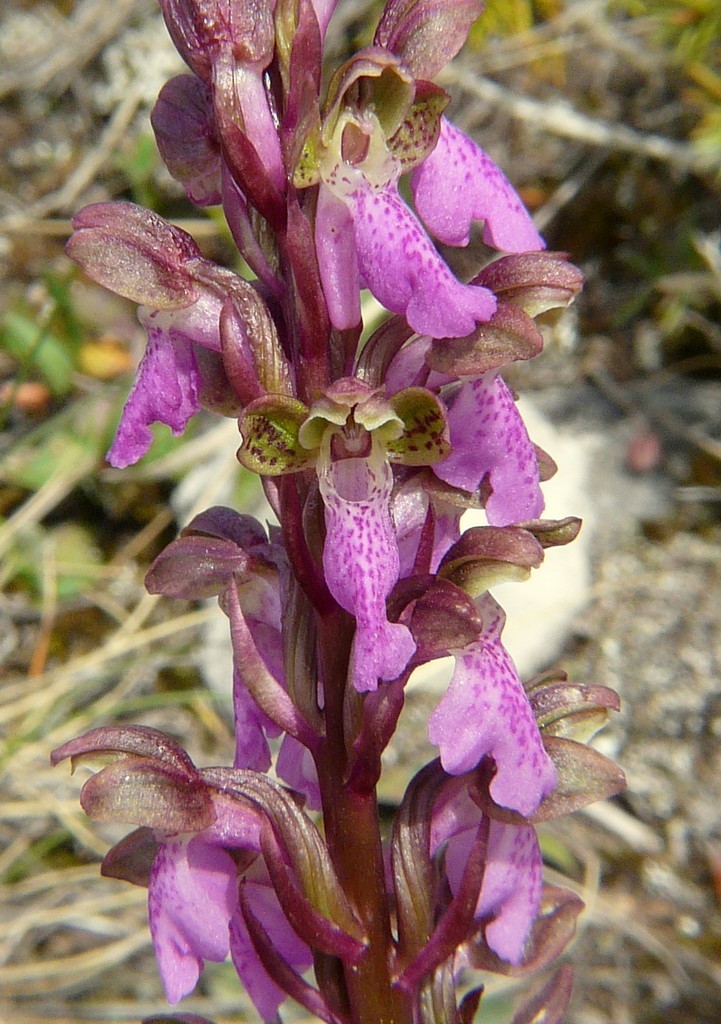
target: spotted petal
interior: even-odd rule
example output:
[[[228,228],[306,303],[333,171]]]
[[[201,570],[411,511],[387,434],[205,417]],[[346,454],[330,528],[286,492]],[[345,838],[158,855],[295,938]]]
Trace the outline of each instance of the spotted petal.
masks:
[[[376,690],[379,679],[390,680],[401,674],[416,647],[407,626],[388,622],[386,611],[386,599],[399,576],[399,554],[390,512],[390,499],[393,481],[392,471],[383,454],[372,453],[370,457],[344,459],[334,463],[319,464],[319,484],[325,507],[326,537],[323,555],[323,564],[328,587],[339,604],[357,619],[352,655],[352,678],[356,689],[361,692]]]
[[[352,211],[359,270],[362,280],[382,305],[393,312],[404,315],[416,333],[433,337],[460,337],[471,333],[477,322],[486,322],[496,309],[496,297],[482,286],[464,285],[456,279],[409,208],[401,198],[393,181],[380,189],[373,188],[363,179],[347,199]]]
[[[475,915],[479,919],[493,917],[484,930],[489,947],[502,959],[517,965],[522,959],[525,942],[539,909],[542,881],[542,861],[535,829],[531,826],[507,824],[490,819],[487,856],[482,884]],[[474,828],[462,832],[449,840],[445,862],[452,892],[457,890],[475,835]],[[480,813],[476,807],[476,814],[480,820]]]
[[[496,771],[489,792],[496,803],[527,816],[533,813],[555,785],[556,775],[555,769],[543,746],[530,704],[511,658],[501,642],[501,633],[505,619],[503,611],[493,599],[488,596],[479,604],[485,627],[478,640],[455,654],[455,669],[448,689],[429,719],[429,739],[439,747],[443,768],[452,775],[471,771],[486,755],[495,759]]]
[[[411,181],[416,209],[432,235],[444,243],[457,246],[468,245],[472,221],[484,221],[483,241],[498,250],[511,253],[541,250],[545,246],[521,200],[500,169],[476,143],[442,117],[438,144],[425,160],[414,170]]]
[[[229,952],[229,921],[239,912],[236,865],[228,853],[197,838],[186,841],[176,837],[162,842],[152,867],[148,895],[149,922],[160,973],[168,1001],[173,1005],[194,989],[205,960],[222,962]]]
[[[535,451],[509,389],[501,377],[489,372],[475,379],[465,379],[452,405],[448,418],[450,428],[452,452],[447,459],[433,467],[437,477],[452,485],[474,492],[487,474],[492,492],[485,506],[490,525],[503,526],[538,518],[542,512],[544,503],[539,483],[539,467]]]

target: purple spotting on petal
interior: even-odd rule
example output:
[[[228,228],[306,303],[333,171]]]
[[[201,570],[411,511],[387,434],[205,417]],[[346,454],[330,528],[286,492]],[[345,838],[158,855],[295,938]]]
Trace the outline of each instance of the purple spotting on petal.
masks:
[[[291,927],[266,876],[243,881],[244,894],[253,913],[270,937],[277,952],[292,967],[302,972],[309,967],[313,959],[309,948],[296,934]],[[230,951],[236,971],[262,1019],[267,1022],[275,1021],[278,1008],[287,997],[286,993],[276,985],[267,972],[256,952],[242,916],[240,913],[232,919],[230,929]]]
[[[445,482],[469,491],[475,491],[487,473],[492,491],[486,505],[486,513],[490,525],[502,526],[538,518],[544,507],[537,456],[509,389],[500,376],[490,373],[472,380],[464,379],[448,415],[452,451],[446,460],[433,466],[435,474]]]
[[[445,119],[441,117],[441,130],[436,147],[413,172],[411,182],[415,207],[431,234],[446,244],[463,247],[469,243],[471,222],[484,221],[483,242],[507,254],[541,250],[545,246],[521,200],[500,169],[478,145]]]
[[[522,960],[524,944],[539,909],[542,887],[542,860],[535,828],[531,826],[517,826],[491,820],[490,827],[487,866],[476,912],[479,917],[500,906],[492,921],[486,928],[486,938],[490,947],[503,959],[517,965]]]
[[[200,377],[191,342],[181,337],[173,340],[163,331],[149,326],[147,348],[139,366],[133,386],[126,402],[114,440],[107,454],[108,461],[116,468],[123,468],[138,461],[148,451],[153,439],[149,426],[153,422],[162,422],[169,426],[175,435],[181,434],[192,416],[200,410],[199,394]]]
[[[276,774],[292,788],[306,797],[306,807],[310,810],[320,810],[322,805],[318,777],[315,763],[311,752],[294,737],[286,734],[283,739],[278,755],[276,765]]]
[[[533,826],[506,824],[491,818],[484,875],[475,914],[478,919],[493,917],[484,930],[489,947],[502,959],[516,965],[522,960],[525,942],[539,910],[542,885],[542,861],[536,833]],[[481,818],[481,811],[475,808],[476,821],[473,826],[450,837],[446,853],[445,864],[451,890],[455,893],[458,889],[469,853],[475,839],[477,825]]]
[[[525,815],[534,813],[544,797],[552,791],[556,780],[555,768],[545,749],[529,702],[513,662],[501,641],[501,633],[505,619],[502,609],[489,595],[479,603],[484,622],[483,634],[478,640],[455,654],[455,669],[448,689],[429,719],[429,739],[439,749],[443,768],[451,774],[461,774],[471,770],[487,755],[495,760],[496,772],[490,786],[490,793],[496,803]]]
[[[351,213],[346,204],[338,198],[327,188],[321,185],[318,198],[315,233],[316,248],[323,290],[331,321],[335,327],[341,330],[355,327],[361,319],[360,298],[360,282]]]
[[[237,868],[228,853],[197,838],[186,840],[175,838],[162,842],[153,864],[148,891],[149,923],[161,977],[168,1001],[173,1005],[193,990],[206,960],[222,962],[229,952],[229,921],[240,913],[237,891]]]
[[[416,333],[436,338],[465,336],[473,331],[477,323],[489,320],[496,308],[496,297],[484,287],[462,284],[456,279],[409,208],[401,198],[392,182],[380,190],[373,189],[367,182],[358,186],[346,199],[353,211],[353,223],[361,279],[380,303],[393,312],[403,314]]]
[[[402,673],[416,648],[410,632],[405,625],[387,622],[386,599],[399,576],[399,556],[390,510],[390,499],[393,482],[392,471],[384,456],[365,458],[349,458],[319,468],[320,491],[325,505],[326,538],[323,555],[323,566],[328,587],[339,604],[357,618],[351,661],[353,684],[359,692],[376,690],[379,679],[392,680]]]

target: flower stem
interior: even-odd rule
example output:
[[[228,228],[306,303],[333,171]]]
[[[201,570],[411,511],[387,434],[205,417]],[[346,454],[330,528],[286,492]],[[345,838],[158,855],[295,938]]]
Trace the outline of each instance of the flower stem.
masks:
[[[323,617],[319,625],[319,650],[325,697],[326,741],[317,761],[327,845],[344,889],[363,924],[368,938],[368,950],[359,962],[345,967],[345,980],[353,1024],[410,1024],[413,1014],[407,996],[391,984],[394,946],[386,888],[376,791],[359,793],[352,791],[344,781],[347,777],[347,748],[344,725],[343,706],[353,629],[352,620],[339,609],[336,613]]]

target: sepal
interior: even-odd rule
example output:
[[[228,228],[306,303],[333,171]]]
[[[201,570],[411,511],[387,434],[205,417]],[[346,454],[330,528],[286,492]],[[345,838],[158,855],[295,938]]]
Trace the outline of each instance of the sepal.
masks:
[[[410,584],[415,583],[419,595],[413,604],[410,622],[410,627],[417,645],[416,660],[421,663],[447,655],[452,649],[461,649],[474,642],[483,630],[483,621],[473,599],[464,590],[448,580],[437,577],[423,577],[417,580],[402,581],[394,592],[391,608],[402,600],[414,597]]]
[[[577,517],[572,516],[559,520],[531,520],[523,523],[523,528],[534,536],[543,549],[559,546],[563,546],[575,540],[582,528],[582,520]],[[545,479],[542,472],[541,479]]]
[[[532,708],[540,729],[546,736],[557,736],[586,743],[607,723],[609,711],[620,711],[620,701],[616,692],[607,687],[568,683],[565,673],[560,673],[554,678],[541,678],[528,684],[526,688]]]
[[[454,584],[472,597],[478,597],[499,583],[514,580],[524,580],[529,578],[532,569],[540,566],[543,560],[543,548],[530,531],[520,527],[507,526],[503,527],[476,527],[467,529],[441,560],[438,571],[440,577]]]
[[[562,1024],[571,998],[573,985],[573,969],[567,964],[561,967],[538,993],[518,1010],[510,1024]]]
[[[534,317],[550,309],[568,306],[582,289],[584,276],[579,269],[569,262],[566,254],[559,252],[527,252],[504,256],[486,265],[474,279],[474,283],[481,284],[494,292],[502,302],[508,302],[521,309],[529,316]]]
[[[299,436],[301,427],[308,417],[308,408],[300,401],[289,396],[268,395],[251,402],[246,408],[239,423],[242,441],[237,458],[245,468],[264,476],[273,476],[296,472],[313,465],[316,455],[302,445]]]
[[[143,825],[129,834],[109,849],[102,861],[100,871],[102,876],[120,879],[141,887],[148,887],[152,866],[160,845],[152,828]]]
[[[229,289],[221,310],[219,327],[222,356],[227,375],[241,401],[245,405],[267,393],[289,397],[293,391],[290,368],[281,348],[276,327],[265,303],[253,286],[237,278]]]
[[[431,369],[451,377],[476,377],[491,370],[495,370],[514,361],[528,360],[539,354],[543,347],[543,337],[531,318],[522,310],[507,301],[499,301],[496,310],[486,323],[479,324],[472,333],[460,338],[436,339],[427,351],[426,362]]]
[[[198,76],[207,81],[211,77],[213,64],[222,52],[229,51],[240,62],[266,67],[272,59],[274,43],[274,30],[271,5],[267,3],[229,4],[221,0],[160,0],[161,10],[170,35],[180,55]]]
[[[423,0],[388,0],[374,36],[376,45],[385,47],[395,53],[417,79],[431,79],[456,56],[465,41],[471,26],[484,8],[480,0]]]
[[[118,201],[93,204],[82,209],[72,220],[74,232],[66,245],[66,253],[96,282],[123,297],[152,309],[177,309],[190,305],[198,296],[198,290],[188,264],[202,255],[193,239],[184,231],[172,225],[156,214],[131,203]]]
[[[448,429],[444,407],[438,398],[425,388],[409,387],[393,395],[390,400],[390,406],[403,423],[403,432],[397,440],[390,440],[387,445],[387,450],[390,461],[410,466],[430,465],[447,457],[451,450]]]

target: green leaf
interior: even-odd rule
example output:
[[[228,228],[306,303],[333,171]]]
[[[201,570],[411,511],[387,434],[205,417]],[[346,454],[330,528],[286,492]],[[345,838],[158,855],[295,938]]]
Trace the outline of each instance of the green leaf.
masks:
[[[69,391],[72,383],[73,363],[65,343],[49,330],[40,326],[28,317],[18,311],[10,311],[5,315],[0,336],[0,347],[7,352],[26,370],[32,369],[40,373],[54,394],[61,395]]]

